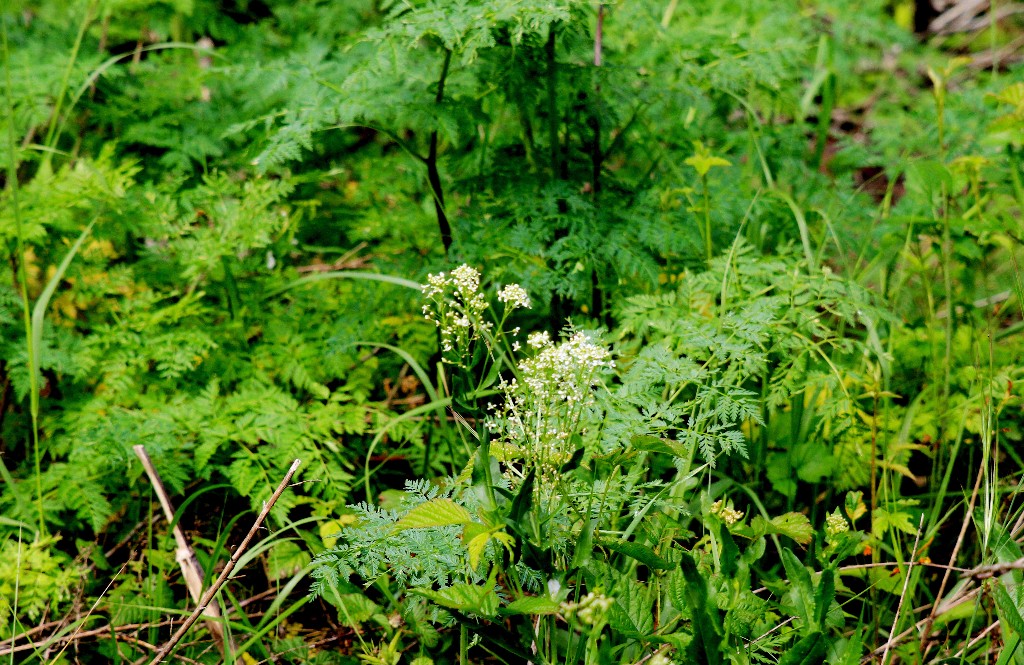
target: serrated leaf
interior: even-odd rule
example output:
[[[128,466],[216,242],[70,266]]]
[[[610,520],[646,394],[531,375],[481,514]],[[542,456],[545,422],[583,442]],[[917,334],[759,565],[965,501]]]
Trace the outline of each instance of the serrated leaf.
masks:
[[[751,521],[750,534],[744,534],[738,531],[742,535],[749,535],[755,538],[771,534],[780,534],[791,538],[798,543],[804,545],[810,542],[813,537],[813,530],[806,516],[800,513],[789,513],[767,520],[759,515],[754,517]]]
[[[356,516],[352,514],[345,514],[336,519],[323,522],[319,525],[319,534],[323,542],[325,547],[329,549],[334,547],[337,541],[337,537],[345,527],[355,524],[357,520]]]
[[[694,168],[701,177],[705,176],[713,167],[720,166],[731,166],[731,162],[725,159],[709,154],[701,154],[699,153],[684,160],[684,163]]]
[[[888,529],[895,529],[913,535],[917,533],[917,529],[912,522],[912,516],[907,512],[896,510],[890,511],[884,508],[876,508],[872,513],[872,534],[877,538],[883,537]]]
[[[465,546],[469,555],[469,562],[472,569],[475,570],[478,568],[487,545],[491,538],[490,532],[486,531],[473,536],[466,542],[464,537]]]
[[[617,596],[608,611],[607,617],[609,625],[615,630],[627,636],[637,638],[646,636],[653,628],[653,611],[652,602],[646,589],[640,583],[629,581],[629,589]]]
[[[813,536],[813,529],[807,517],[801,513],[791,512],[775,517],[770,521],[777,533],[790,537],[795,541],[801,544],[808,544],[811,540]]]
[[[395,524],[394,531],[400,531],[417,528],[430,528],[466,524],[472,522],[472,515],[463,507],[448,498],[435,498],[413,508]]]
[[[853,493],[852,491],[847,493],[845,500],[845,512],[853,524],[868,511],[863,500],[863,492],[858,491]]]
[[[469,555],[470,567],[475,570],[478,566],[488,543],[491,537],[491,529],[481,523],[471,522],[464,526],[462,533],[462,541]]]

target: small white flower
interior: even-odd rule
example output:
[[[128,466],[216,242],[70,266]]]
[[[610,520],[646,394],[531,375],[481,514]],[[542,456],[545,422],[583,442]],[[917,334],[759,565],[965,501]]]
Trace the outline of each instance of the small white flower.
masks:
[[[552,598],[557,598],[558,595],[561,589],[561,585],[557,580],[553,579],[549,579],[547,582],[547,586],[549,593]]]
[[[527,343],[531,348],[538,349],[550,345],[551,341],[548,331],[542,331],[528,334]]]
[[[521,350],[521,345],[519,341],[514,341],[512,347],[513,352],[517,352]]]
[[[452,271],[451,276],[451,282],[465,295],[473,294],[477,292],[479,288],[480,273],[465,263]]]
[[[510,308],[523,308],[527,309],[531,307],[531,302],[528,294],[524,288],[518,284],[509,284],[499,291],[498,295],[498,299],[502,302],[506,303]]]

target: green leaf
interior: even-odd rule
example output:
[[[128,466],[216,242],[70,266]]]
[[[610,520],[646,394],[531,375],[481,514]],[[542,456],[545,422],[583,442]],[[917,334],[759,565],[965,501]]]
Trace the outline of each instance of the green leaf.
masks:
[[[310,555],[305,549],[300,547],[294,542],[288,540],[275,543],[268,551],[266,567],[268,580],[277,581],[294,575],[308,565],[311,559]]]
[[[692,156],[684,160],[684,163],[690,166],[696,170],[699,176],[703,178],[713,167],[720,166],[731,166],[731,162],[723,158],[712,155],[701,142],[695,142],[696,153]]]
[[[719,521],[719,538],[721,550],[720,559],[720,570],[721,574],[730,579],[735,577],[741,561],[741,556],[738,548],[732,536],[724,522]]]
[[[640,544],[619,540],[599,540],[599,544],[606,548],[634,559],[642,563],[652,569],[665,570],[672,570],[675,566],[658,555],[650,548]]]
[[[849,491],[845,498],[844,509],[851,522],[854,523],[868,511],[863,500],[863,492],[857,491],[858,492]]]
[[[653,452],[666,454],[678,457],[687,457],[687,452],[685,447],[673,441],[649,435],[637,435],[632,438],[630,442],[634,449],[648,452]]]
[[[833,568],[825,568],[821,574],[816,589],[814,598],[816,609],[816,620],[819,626],[825,626],[826,622],[835,594],[835,574]]]
[[[83,230],[48,281],[33,307],[31,321],[32,356],[30,357],[31,369],[33,376],[37,375],[40,369],[40,360],[44,322],[47,309],[56,289],[74,258],[80,250],[83,243],[90,233],[95,223],[95,218]],[[32,394],[32,412],[38,411],[38,395]]]
[[[1024,621],[1016,604],[1005,587],[1001,582],[994,585],[994,595],[1000,621],[1006,623],[1019,636],[1024,636]]]
[[[475,570],[478,568],[487,544],[491,538],[491,531],[484,525],[472,522],[464,526],[462,537],[462,541],[469,555],[470,567]]]
[[[517,494],[513,500],[508,517],[508,521],[512,524],[517,526],[521,524],[524,518],[532,506],[533,496],[533,490],[536,474],[536,470],[531,470],[524,480]]]
[[[560,467],[560,473],[565,474],[579,467],[585,453],[585,448],[579,447],[574,452],[570,459]],[[578,434],[574,436],[578,438]]]
[[[826,642],[823,635],[819,630],[805,636],[783,655],[777,665],[821,665],[826,651]]]
[[[780,534],[791,538],[798,543],[804,545],[808,544],[813,537],[813,529],[807,517],[801,513],[790,512],[767,521],[760,515],[754,517],[751,521],[751,530],[754,537],[758,537],[770,534]]]
[[[546,596],[524,596],[513,601],[500,610],[502,614],[548,615],[558,613],[560,608],[560,603]]]
[[[809,635],[819,628],[816,619],[817,615],[814,610],[814,591],[812,581],[808,571],[790,549],[784,548],[782,552],[782,559],[787,577],[791,585],[791,596],[798,616],[803,623],[805,634]]]
[[[680,564],[684,579],[685,606],[690,608],[693,621],[693,639],[688,648],[687,653],[691,661],[703,665],[721,665],[723,661],[721,651],[722,639],[717,620],[718,610],[712,606],[708,597],[706,583],[697,570],[694,560],[689,553],[683,552]]]
[[[946,166],[939,161],[922,159],[914,161],[906,169],[906,182],[907,190],[918,195],[928,204],[933,204],[935,198],[941,195],[943,191],[949,194],[953,185],[952,175]]]
[[[778,533],[791,538],[798,543],[806,545],[810,542],[813,536],[813,529],[806,515],[794,512],[790,512],[772,519],[771,523]]]
[[[327,593],[322,597],[338,609],[338,618],[347,625],[354,628],[370,619],[382,610],[378,605],[361,593],[337,594]]]
[[[572,565],[574,568],[581,567],[587,563],[591,558],[593,553],[593,539],[597,526],[596,520],[592,517],[583,527],[575,544],[575,548],[572,560]]]
[[[630,580],[624,593],[618,593],[607,614],[608,623],[613,629],[629,637],[638,638],[647,636],[653,628],[653,603],[645,587],[640,583]]]
[[[1009,86],[1002,91],[992,95],[996,100],[1003,103],[1012,105],[1020,109],[1024,108],[1024,83],[1019,82]]]
[[[436,498],[428,501],[413,508],[393,526],[395,531],[402,531],[407,529],[439,527],[472,523],[472,516],[466,509],[448,498]]]
[[[905,533],[913,535],[917,533],[917,530],[913,523],[911,514],[900,510],[888,510],[884,508],[876,508],[872,513],[872,534],[877,538],[883,537],[889,529],[895,529]]]
[[[459,583],[439,590],[419,588],[410,589],[410,593],[419,595],[443,607],[489,617],[496,614],[499,603],[498,597],[491,586],[482,586],[463,583]]]

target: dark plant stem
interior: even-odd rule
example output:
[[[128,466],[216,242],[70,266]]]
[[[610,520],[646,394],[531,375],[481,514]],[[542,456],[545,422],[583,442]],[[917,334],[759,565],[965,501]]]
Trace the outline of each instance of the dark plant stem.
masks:
[[[559,144],[558,140],[557,73],[555,28],[551,25],[546,45],[547,102],[548,127],[551,170],[552,183],[559,178]]]
[[[437,219],[445,254],[448,255],[452,242],[452,234],[450,224],[445,211],[444,196],[437,163],[439,135],[438,130],[431,131],[428,156],[425,161],[428,174],[428,179],[434,200]],[[452,54],[451,50],[446,50],[435,99],[435,105],[439,106],[443,103],[445,82],[449,72]]]
[[[592,175],[592,190],[596,202],[600,189],[600,180],[603,158],[601,147],[602,134],[601,119],[602,104],[600,79],[598,71],[602,63],[603,24],[604,18],[604,4],[600,3],[598,7],[594,46],[594,64],[595,68],[594,97],[590,121],[594,134],[591,149]]]
[[[593,131],[593,140],[591,148],[592,178],[592,193],[596,210],[600,194],[602,165],[604,157],[601,146],[602,136],[601,114],[602,110],[601,83],[599,71],[602,63],[604,3],[598,5],[594,45],[594,96],[590,119],[590,123]],[[596,266],[591,272],[592,293],[591,304],[593,317],[600,317],[603,309],[603,294]]]
[[[0,372],[3,376],[3,383],[0,387],[0,434],[2,430],[8,405],[8,401],[10,393],[10,377],[6,371],[6,367],[4,363],[0,363]],[[0,453],[2,453],[3,449],[0,449]]]

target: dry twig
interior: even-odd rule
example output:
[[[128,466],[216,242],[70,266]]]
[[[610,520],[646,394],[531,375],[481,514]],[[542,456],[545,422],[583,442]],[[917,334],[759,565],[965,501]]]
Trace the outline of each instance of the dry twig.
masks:
[[[158,473],[143,445],[136,445],[132,448],[141,461],[169,523],[174,523],[172,530],[177,545],[176,556],[189,592],[194,601],[198,603],[202,596],[204,571],[187,536],[179,523],[174,522],[175,511]],[[221,622],[222,613],[218,602],[213,598],[205,614],[205,622],[222,655],[225,653],[225,638],[223,626]],[[235,646],[228,637],[231,654],[235,652]]]
[[[195,609],[150,662],[150,665],[156,665],[164,660],[170,652],[213,600],[216,594],[228,579],[236,564],[274,505],[288,486],[301,461],[297,458],[292,464],[284,478],[265,505],[242,542],[238,546],[216,580],[203,595]]]

